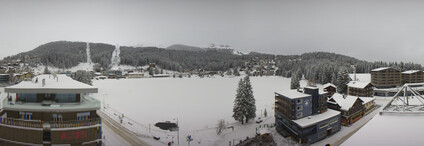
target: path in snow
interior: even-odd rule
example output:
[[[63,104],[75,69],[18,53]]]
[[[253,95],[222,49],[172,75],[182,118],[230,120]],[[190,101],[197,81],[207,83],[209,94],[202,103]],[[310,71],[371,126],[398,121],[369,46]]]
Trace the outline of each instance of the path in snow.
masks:
[[[112,54],[111,63],[110,67],[113,68],[115,66],[119,66],[120,64],[120,59],[121,61],[120,56],[120,48],[118,44],[117,46],[116,44],[115,49]]]

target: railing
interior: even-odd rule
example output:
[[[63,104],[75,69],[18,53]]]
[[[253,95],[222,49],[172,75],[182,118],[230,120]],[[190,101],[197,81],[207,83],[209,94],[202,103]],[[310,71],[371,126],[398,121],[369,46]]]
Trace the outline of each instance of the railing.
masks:
[[[35,121],[25,120],[9,118],[0,117],[0,123],[3,124],[15,126],[29,127],[32,128],[42,128],[43,126],[43,122],[41,121]]]
[[[99,124],[101,124],[101,122],[100,118],[97,118],[93,119],[83,120],[65,121],[61,121],[63,122],[57,121],[50,121],[50,127],[53,128],[69,128],[76,127],[91,126]]]

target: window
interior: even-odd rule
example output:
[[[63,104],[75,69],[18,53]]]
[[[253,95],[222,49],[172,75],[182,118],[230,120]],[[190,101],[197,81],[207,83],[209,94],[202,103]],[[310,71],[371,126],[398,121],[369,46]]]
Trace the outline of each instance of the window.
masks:
[[[90,118],[90,112],[85,112],[81,113],[77,113],[77,120],[86,120]]]
[[[298,111],[303,110],[303,106],[302,105],[298,105],[300,106],[297,106],[297,109]]]
[[[28,120],[32,120],[32,113],[28,112],[19,112],[19,114],[21,118],[21,119]]]
[[[56,102],[64,103],[71,102],[76,102],[76,98],[77,98],[76,94],[56,94],[55,98]]]
[[[330,122],[330,125],[334,124],[338,122],[338,118],[334,118],[336,119],[332,119]]]
[[[320,125],[320,129],[324,128],[328,126],[328,123],[324,123]]]
[[[52,114],[53,121],[58,121],[59,122],[63,121],[62,114]]]
[[[37,100],[37,95],[35,94],[17,93],[17,101],[28,102],[36,102]]]
[[[302,111],[301,113],[300,111],[297,115],[297,118],[301,118],[303,115]]]
[[[302,99],[298,99],[297,102],[298,104],[302,103],[303,100]]]

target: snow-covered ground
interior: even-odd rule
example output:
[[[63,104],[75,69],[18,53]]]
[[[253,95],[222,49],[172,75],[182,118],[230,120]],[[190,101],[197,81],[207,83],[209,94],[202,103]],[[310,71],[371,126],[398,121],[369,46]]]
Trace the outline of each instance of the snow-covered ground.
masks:
[[[353,135],[345,142],[341,145],[351,146],[364,145],[382,145],[386,146],[409,145],[421,145],[424,143],[424,139],[422,139],[422,131],[424,127],[424,115],[420,115],[406,114],[402,115],[398,114],[393,115],[389,114],[378,114],[358,131]],[[387,101],[393,97],[386,97]]]
[[[357,81],[362,82],[371,82],[371,74],[367,73],[357,73],[356,76]],[[354,79],[354,74],[349,74],[350,77],[353,81]]]
[[[252,121],[246,126],[239,125],[232,117],[233,102],[236,94],[237,84],[241,77],[228,78],[218,77],[213,78],[174,78],[120,79],[94,80],[93,85],[99,88],[99,93],[93,95],[100,100],[105,100],[106,105],[110,106],[109,113],[113,117],[118,120],[118,115],[124,114],[125,116],[130,118],[130,124],[126,121],[123,122],[129,129],[138,130],[134,132],[146,135],[150,123],[151,131],[149,134],[156,135],[162,135],[163,142],[167,142],[163,138],[164,135],[170,135],[168,139],[173,136],[176,143],[176,132],[166,133],[158,131],[153,125],[158,122],[165,121],[171,121],[175,122],[177,118],[180,126],[180,144],[185,145],[186,136],[191,135],[195,138],[191,145],[223,145],[228,145],[230,140],[237,140],[245,139],[247,136],[252,137],[255,133],[255,129],[258,125]],[[269,117],[264,123],[274,123],[273,113],[274,95],[274,91],[281,92],[289,89],[290,79],[279,77],[251,77],[254,95],[256,99],[257,113],[258,117],[266,107]],[[232,130],[228,130],[218,137],[215,133],[215,127],[219,119],[223,119],[231,125],[235,126],[234,133]],[[301,81],[302,86],[306,86],[306,81]]]

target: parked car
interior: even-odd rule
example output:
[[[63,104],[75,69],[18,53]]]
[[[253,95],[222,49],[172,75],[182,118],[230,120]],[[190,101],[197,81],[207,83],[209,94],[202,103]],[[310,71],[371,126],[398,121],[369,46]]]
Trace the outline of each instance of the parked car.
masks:
[[[262,117],[258,117],[258,120],[257,118],[256,123],[260,123],[264,121],[260,118]]]

